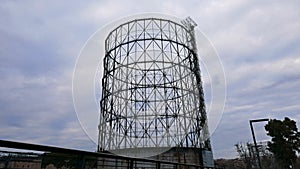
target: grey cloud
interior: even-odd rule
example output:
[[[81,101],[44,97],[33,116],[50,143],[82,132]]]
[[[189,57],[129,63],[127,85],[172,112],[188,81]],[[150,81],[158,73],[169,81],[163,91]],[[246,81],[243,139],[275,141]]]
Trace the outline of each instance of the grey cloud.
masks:
[[[256,1],[192,1],[188,3],[179,1],[159,1],[155,0],[138,4],[134,1],[94,1],[90,4],[70,3],[58,1],[39,2],[33,1],[20,2],[12,1],[2,1],[0,7],[0,94],[0,104],[1,108],[0,121],[0,134],[2,139],[7,139],[63,146],[82,149],[95,150],[95,145],[85,134],[76,118],[72,102],[71,83],[73,67],[77,56],[82,46],[91,34],[106,23],[123,16],[141,12],[161,12],[182,17],[191,16],[198,24],[198,28],[204,32],[215,46],[224,65],[227,83],[227,102],[223,116],[218,128],[212,135],[212,140],[215,158],[223,157],[227,158],[236,157],[233,145],[240,141],[251,141],[248,120],[262,117],[281,118],[288,116],[300,122],[299,91],[299,59],[300,52],[298,48],[300,40],[299,34],[300,27],[298,6],[300,2],[292,1],[285,2],[279,1],[266,2]],[[211,81],[205,82],[206,100],[210,100],[209,86]],[[263,138],[264,133],[258,129],[258,137]]]

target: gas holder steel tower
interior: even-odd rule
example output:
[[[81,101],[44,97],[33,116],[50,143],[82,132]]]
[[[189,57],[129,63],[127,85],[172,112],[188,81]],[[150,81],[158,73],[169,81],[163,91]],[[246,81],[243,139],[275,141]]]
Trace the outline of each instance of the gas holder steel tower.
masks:
[[[140,156],[137,153],[147,154],[149,147],[151,151],[168,149],[169,150],[153,157],[157,159],[194,163],[204,165],[207,154],[212,161],[212,157],[202,85],[194,30],[196,23],[188,17],[188,18],[179,23],[167,19],[155,18],[147,18],[137,19],[121,24],[110,32],[105,41],[104,72],[102,82],[102,97],[100,103],[101,108],[99,130],[98,151],[126,152],[128,156],[131,151],[133,156]]]

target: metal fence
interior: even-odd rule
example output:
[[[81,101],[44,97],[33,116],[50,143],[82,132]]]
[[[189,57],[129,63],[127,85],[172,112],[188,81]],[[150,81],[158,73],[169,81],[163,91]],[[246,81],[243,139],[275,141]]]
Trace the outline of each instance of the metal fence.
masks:
[[[110,153],[103,153],[93,152],[71,149],[49,146],[17,142],[4,140],[0,140],[0,150],[3,149],[0,152],[0,168],[13,168],[17,169],[21,168],[42,169],[40,168],[51,169],[59,168],[64,169],[103,169],[109,168],[114,169],[121,169],[125,168],[130,169],[216,169],[204,167],[197,165],[180,163],[144,158],[138,158],[118,156]],[[8,152],[6,148],[10,148]]]

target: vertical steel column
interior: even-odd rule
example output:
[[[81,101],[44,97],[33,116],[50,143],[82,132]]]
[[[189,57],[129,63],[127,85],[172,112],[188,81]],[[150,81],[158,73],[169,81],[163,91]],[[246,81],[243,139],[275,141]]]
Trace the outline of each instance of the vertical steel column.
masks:
[[[252,135],[255,147],[257,162],[258,160],[258,165],[260,169],[262,169],[261,163],[260,159],[259,152],[255,136],[254,129],[252,123],[256,122],[269,121],[269,119],[257,119],[255,120],[251,120],[249,121]]]

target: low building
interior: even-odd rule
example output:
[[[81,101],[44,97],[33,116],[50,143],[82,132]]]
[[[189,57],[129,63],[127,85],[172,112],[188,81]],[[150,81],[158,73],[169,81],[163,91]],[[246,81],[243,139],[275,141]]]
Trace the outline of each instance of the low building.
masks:
[[[1,151],[0,154],[0,168],[13,169],[41,169],[42,159],[40,154],[31,153],[17,152],[13,152]]]

